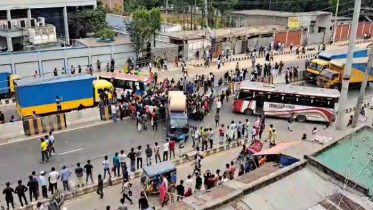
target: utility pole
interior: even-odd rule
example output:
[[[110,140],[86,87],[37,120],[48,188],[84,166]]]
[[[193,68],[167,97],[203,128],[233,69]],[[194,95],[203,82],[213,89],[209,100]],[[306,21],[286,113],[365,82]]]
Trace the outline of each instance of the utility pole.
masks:
[[[332,34],[333,39],[333,43],[334,43],[336,36],[337,23],[337,19],[339,7],[339,0],[337,0],[336,8],[335,13],[334,23],[333,30],[333,36]]]
[[[338,104],[338,108],[337,125],[336,129],[338,130],[342,130],[344,126],[343,125],[343,117],[345,110],[345,109],[347,102],[347,98],[349,83],[352,65],[354,47],[356,38],[358,24],[358,20],[360,15],[361,0],[355,0],[355,3],[353,17],[351,31],[350,35],[348,52],[347,57],[344,74],[342,80],[341,96],[340,96]]]
[[[167,24],[167,20],[168,10],[168,0],[166,0],[165,16],[164,20],[165,19],[164,21],[166,25]],[[164,32],[166,32],[166,26],[164,26]]]
[[[205,17],[204,23],[205,21],[205,29],[209,28],[208,27],[208,13],[207,4],[207,0],[204,0],[204,10],[205,16],[204,19]]]
[[[364,97],[368,80],[373,63],[373,47],[370,48],[369,56],[366,68],[365,70],[364,79],[361,86],[360,91],[357,102],[353,118],[352,127],[355,128],[360,114],[362,102],[363,102]]]

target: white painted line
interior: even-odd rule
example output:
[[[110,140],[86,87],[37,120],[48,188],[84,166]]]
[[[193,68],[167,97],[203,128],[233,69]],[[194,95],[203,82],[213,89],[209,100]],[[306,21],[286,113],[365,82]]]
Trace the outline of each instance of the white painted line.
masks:
[[[81,129],[92,127],[105,124],[111,123],[114,121],[110,120],[108,121],[104,121],[90,125],[83,126],[75,128],[68,129],[56,131],[54,131],[54,134],[67,132],[76,130]],[[33,139],[37,139],[46,135],[44,134],[40,134],[42,135],[37,135],[30,137],[21,139],[11,140],[7,141],[9,142],[4,143],[0,143],[0,146],[2,146],[6,145],[23,141],[25,141]]]
[[[82,148],[77,149],[65,152],[57,154],[59,155],[57,156],[59,156],[71,153],[81,151],[86,149],[86,147],[82,147]]]

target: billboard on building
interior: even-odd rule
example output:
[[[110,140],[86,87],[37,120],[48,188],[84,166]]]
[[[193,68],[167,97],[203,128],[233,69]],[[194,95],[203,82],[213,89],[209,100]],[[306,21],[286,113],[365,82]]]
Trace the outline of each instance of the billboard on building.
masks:
[[[299,28],[300,24],[299,21],[299,17],[289,17],[288,20],[288,27],[291,29],[295,29]]]

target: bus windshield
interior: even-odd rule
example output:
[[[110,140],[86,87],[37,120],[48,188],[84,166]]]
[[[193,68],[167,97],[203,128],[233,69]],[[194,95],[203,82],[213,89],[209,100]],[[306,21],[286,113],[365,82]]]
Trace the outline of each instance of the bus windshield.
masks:
[[[323,66],[319,64],[315,63],[313,63],[311,62],[309,66],[309,68],[313,69],[314,70],[321,71],[327,67],[328,66]]]
[[[112,79],[110,80],[113,84],[114,88],[120,88],[126,90],[131,89],[129,90],[144,91],[145,89],[144,82],[134,81],[130,81],[119,79]]]

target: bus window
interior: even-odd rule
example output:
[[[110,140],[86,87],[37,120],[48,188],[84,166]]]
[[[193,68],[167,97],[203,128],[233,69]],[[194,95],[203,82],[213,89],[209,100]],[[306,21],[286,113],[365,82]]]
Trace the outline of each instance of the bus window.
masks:
[[[285,98],[286,103],[290,104],[294,104],[295,100],[295,97],[291,95],[286,95]]]
[[[253,99],[253,93],[248,91],[240,91],[239,94],[238,99],[246,100],[250,100]]]
[[[145,91],[145,89],[144,82],[139,82],[139,87],[140,91]]]
[[[125,82],[122,80],[114,79],[113,86],[116,88],[120,88],[125,89]]]
[[[135,90],[140,90],[140,87],[139,82],[135,81],[137,82],[133,82],[133,87],[137,89]]]

